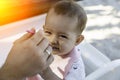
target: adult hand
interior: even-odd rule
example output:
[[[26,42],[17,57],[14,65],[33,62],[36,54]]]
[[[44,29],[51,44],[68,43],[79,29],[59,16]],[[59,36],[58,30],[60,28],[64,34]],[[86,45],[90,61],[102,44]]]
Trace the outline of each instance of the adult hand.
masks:
[[[52,52],[52,48],[49,45],[49,44],[48,40],[44,38],[41,32],[42,31],[38,31],[38,32],[33,35],[34,34],[28,33],[24,35],[24,36],[14,42],[14,44],[9,54],[5,63],[1,69],[0,70],[0,80],[21,80],[26,77],[36,75],[34,74],[40,73],[44,70],[50,65],[53,60],[53,56],[48,54],[47,55],[46,49],[50,51],[51,52]]]

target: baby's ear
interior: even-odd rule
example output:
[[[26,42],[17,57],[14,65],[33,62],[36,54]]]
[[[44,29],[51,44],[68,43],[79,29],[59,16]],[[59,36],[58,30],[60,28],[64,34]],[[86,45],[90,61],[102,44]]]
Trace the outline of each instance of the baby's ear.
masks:
[[[79,35],[76,40],[76,45],[77,45],[83,41],[84,40],[84,36],[83,35]]]

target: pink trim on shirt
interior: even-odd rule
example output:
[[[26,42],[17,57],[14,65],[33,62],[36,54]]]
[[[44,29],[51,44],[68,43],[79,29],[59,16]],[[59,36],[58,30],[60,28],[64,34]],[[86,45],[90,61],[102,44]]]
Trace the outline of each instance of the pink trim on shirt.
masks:
[[[66,76],[71,68],[73,63],[77,61],[79,60],[77,59],[81,56],[80,55],[76,50],[78,48],[74,48],[69,54],[69,55],[66,56],[71,58],[70,59],[68,63],[65,68],[64,78]]]

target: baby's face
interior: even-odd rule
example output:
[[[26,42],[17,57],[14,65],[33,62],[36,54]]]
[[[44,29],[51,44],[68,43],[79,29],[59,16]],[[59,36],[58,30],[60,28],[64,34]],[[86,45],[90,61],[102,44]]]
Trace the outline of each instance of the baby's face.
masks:
[[[71,51],[74,47],[76,43],[77,36],[75,31],[77,23],[77,18],[71,18],[61,15],[57,15],[56,13],[52,12],[51,14],[50,12],[47,18],[45,23],[44,28],[45,37],[49,40],[51,45],[53,49],[53,54],[62,55],[64,55]]]

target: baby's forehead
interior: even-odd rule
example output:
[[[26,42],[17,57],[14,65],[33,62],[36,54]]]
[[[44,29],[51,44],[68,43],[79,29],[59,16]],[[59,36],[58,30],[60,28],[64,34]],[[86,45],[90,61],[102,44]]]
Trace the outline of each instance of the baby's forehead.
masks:
[[[73,31],[77,31],[77,25],[71,25],[73,26],[65,25],[60,24],[62,25],[46,25],[48,24],[44,25],[44,29],[52,31],[53,30],[57,31],[55,30],[62,32]]]

